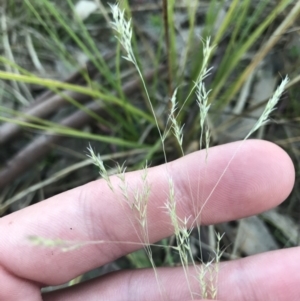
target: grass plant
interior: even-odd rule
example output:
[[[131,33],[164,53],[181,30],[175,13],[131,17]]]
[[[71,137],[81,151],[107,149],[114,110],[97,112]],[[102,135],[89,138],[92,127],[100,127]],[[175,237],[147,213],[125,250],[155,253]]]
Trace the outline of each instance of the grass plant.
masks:
[[[218,264],[221,260],[222,252],[220,246],[222,235],[216,232],[217,242],[217,248],[215,251],[215,258],[199,267],[195,263],[190,246],[190,231],[188,228],[188,221],[191,217],[187,216],[183,219],[177,215],[177,199],[173,179],[168,179],[169,184],[168,199],[165,205],[165,208],[170,218],[176,240],[176,245],[174,248],[178,253],[183,270],[190,293],[191,299],[195,299],[195,292],[192,291],[190,284],[190,263],[194,269],[199,270],[198,277],[201,298],[206,298],[217,299]],[[152,255],[147,230],[147,208],[150,192],[150,188],[147,182],[147,167],[145,167],[142,177],[142,191],[135,191],[133,201],[130,202],[127,189],[128,189],[123,171],[120,169],[120,178],[124,184],[121,188],[125,199],[128,204],[132,203],[132,209],[137,212],[137,218],[142,230],[141,238],[147,254],[155,272],[157,280],[159,280]],[[210,107],[208,103],[208,93],[205,87],[204,80],[209,74],[210,69],[207,68],[207,63],[209,58],[210,50],[214,48],[209,46],[210,38],[205,43],[203,58],[203,65],[195,83],[196,90],[197,102],[199,109],[201,133],[199,146],[201,147],[204,134],[207,154],[206,159],[208,161],[209,131],[205,123]],[[134,64],[141,79],[153,112],[155,120],[157,120],[155,114],[143,76],[137,63],[131,45],[132,30],[130,21],[127,21],[124,16],[125,11],[120,9],[118,4],[111,5],[113,17],[112,27],[118,33],[117,37],[124,49],[126,54],[124,58]],[[198,231],[200,231],[200,226],[197,221],[201,215],[206,205],[215,189],[219,184],[231,163],[244,141],[260,127],[267,123],[271,112],[273,111],[288,82],[287,76],[282,82],[268,102],[262,114],[249,133],[241,143],[235,152],[221,175],[199,211],[195,215],[196,217],[194,222],[198,227]],[[171,122],[172,131],[179,145],[183,156],[183,126],[179,125],[175,116],[177,108],[176,96],[177,92],[176,88],[171,99],[171,108],[169,118]],[[99,155],[95,156],[94,152],[90,149],[91,157],[99,168],[101,176],[105,180],[112,191],[115,189],[112,186],[109,178]],[[159,134],[161,138],[162,144],[164,144],[164,140],[159,126],[156,122]]]

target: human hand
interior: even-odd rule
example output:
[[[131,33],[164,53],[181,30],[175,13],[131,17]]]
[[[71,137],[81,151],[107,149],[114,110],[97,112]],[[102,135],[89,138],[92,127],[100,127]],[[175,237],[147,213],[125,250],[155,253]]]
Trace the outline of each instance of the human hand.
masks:
[[[0,301],[20,301],[133,300],[157,300],[161,298],[153,270],[122,271],[109,274],[98,279],[59,291],[41,295],[40,287],[62,284],[87,271],[105,264],[139,248],[139,241],[127,217],[133,214],[129,207],[122,206],[104,180],[98,180],[61,194],[0,219]],[[259,213],[276,206],[288,196],[294,184],[294,169],[290,158],[279,148],[271,143],[260,141],[247,141],[243,145],[204,208],[201,218],[201,224],[214,224],[241,218]],[[299,263],[300,251],[297,247],[258,255],[221,264],[219,273],[218,300],[279,300],[300,300],[300,268]],[[162,208],[167,198],[168,186],[168,173],[173,179],[179,204],[178,213],[181,218],[192,215],[191,192],[195,198],[200,176],[204,173],[205,152],[197,152],[170,163],[167,169],[165,165],[149,169],[148,178],[151,188],[148,212],[149,241],[155,242],[172,234],[172,228],[167,214]],[[219,178],[238,145],[237,143],[210,148],[206,170],[205,191],[210,192]],[[188,300],[192,298],[184,283],[185,279],[181,268],[158,268],[160,285],[164,288],[165,300]],[[63,252],[57,247],[50,248],[32,245],[27,238],[32,235],[53,239],[57,238],[69,241],[123,241],[134,242],[138,244],[108,243],[90,244],[68,252]],[[141,183],[139,171],[126,174],[126,181],[135,188]],[[198,285],[195,279],[192,285],[193,291],[197,291]]]

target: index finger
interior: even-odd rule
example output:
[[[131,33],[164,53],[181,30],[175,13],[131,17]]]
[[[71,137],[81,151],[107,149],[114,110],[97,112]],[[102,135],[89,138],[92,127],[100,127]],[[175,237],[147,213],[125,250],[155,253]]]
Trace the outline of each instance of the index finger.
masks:
[[[63,253],[57,248],[44,248],[32,246],[26,238],[30,235],[34,235],[54,239],[81,241],[99,240],[109,242],[125,241],[139,243],[139,224],[134,211],[125,203],[121,192],[117,188],[121,181],[113,176],[112,182],[117,192],[112,192],[104,180],[92,182],[5,217],[0,220],[0,229],[3,234],[0,244],[0,264],[7,270],[17,276],[51,285],[60,284],[96,267],[100,266],[140,247],[138,244],[103,243],[96,245],[89,245],[71,252]],[[151,188],[147,210],[147,230],[150,242],[154,242],[172,234],[173,230],[169,216],[163,208],[169,196],[169,178],[173,179],[177,204],[177,215],[182,219],[189,216],[192,223],[196,209],[206,202],[205,208],[199,218],[203,224],[223,222],[255,214],[275,206],[287,197],[291,190],[294,180],[294,169],[291,161],[284,151],[271,143],[260,141],[247,141],[231,163],[219,184],[215,186],[239,144],[235,143],[211,148],[207,162],[205,162],[206,152],[197,152],[165,165],[149,169],[147,180]],[[145,184],[141,178],[141,172],[130,172],[126,176],[131,201],[134,192],[140,191]]]

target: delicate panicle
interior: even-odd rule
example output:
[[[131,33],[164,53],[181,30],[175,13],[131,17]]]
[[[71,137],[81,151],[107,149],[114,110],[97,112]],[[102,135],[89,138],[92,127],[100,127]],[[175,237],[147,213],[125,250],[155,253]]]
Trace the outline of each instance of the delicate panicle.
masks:
[[[124,161],[122,165],[121,166],[118,162],[117,164],[117,168],[118,172],[117,176],[123,183],[125,180],[125,176],[126,168],[125,163]]]
[[[169,118],[170,118],[174,135],[180,146],[183,155],[183,147],[182,149],[183,141],[183,131],[184,125],[180,126],[175,116],[175,113],[177,109],[177,99],[176,101],[177,92],[178,88],[177,87],[173,93],[171,100],[171,107],[170,114]]]
[[[211,105],[208,102],[208,97],[211,90],[207,91],[205,86],[204,79],[209,75],[212,68],[208,68],[208,62],[213,50],[215,47],[210,45],[210,38],[206,38],[208,39],[202,44],[204,44],[203,51],[203,61],[201,70],[199,74],[195,83],[196,91],[196,99],[199,107],[200,133],[199,143],[200,149],[202,149],[203,139],[204,133],[205,131],[206,143],[206,151],[208,148],[209,143],[208,139],[209,135],[208,130],[205,126],[209,110]]]
[[[273,95],[269,100],[262,114],[258,120],[245,139],[246,139],[253,133],[262,126],[266,124],[269,120],[270,113],[274,110],[275,110],[275,107],[278,102],[280,98],[280,97],[284,91],[289,79],[287,75],[278,87]]]
[[[177,109],[177,104],[176,99],[178,88],[176,88],[173,93],[172,97],[171,98],[171,113],[170,111],[171,116],[174,115]]]
[[[196,84],[199,82],[204,80],[209,74],[212,69],[212,67],[210,68],[208,68],[208,63],[213,50],[215,47],[214,45],[210,45],[210,37],[209,37],[202,43],[204,44],[203,51],[203,59],[202,66],[197,79]]]
[[[132,205],[132,209],[136,211],[137,215],[137,217],[136,215],[138,221],[142,227],[144,238],[145,241],[148,242],[148,238],[147,219],[147,212],[150,194],[151,188],[148,182],[148,172],[147,161],[144,167],[143,173],[141,174],[141,178],[142,182],[141,189],[135,190],[134,195],[134,200]]]
[[[166,155],[164,143],[164,138],[161,132],[159,124],[156,115],[156,113],[152,104],[148,90],[144,79],[141,71],[139,67],[133,51],[131,42],[132,34],[131,20],[127,21],[124,15],[124,10],[120,10],[118,3],[113,5],[110,4],[111,9],[114,21],[110,23],[112,27],[118,34],[117,38],[127,54],[124,58],[129,61],[133,63],[141,79],[147,98],[149,104],[156,124],[157,129],[159,133],[161,139],[164,155],[166,161]]]
[[[209,104],[208,103],[208,96],[210,92],[206,90],[205,86],[203,81],[199,81],[197,84],[196,91],[197,101],[200,111],[200,124],[201,130],[204,126],[204,124],[209,110],[211,105]]]
[[[131,18],[127,21],[124,15],[126,11],[120,9],[118,4],[112,4],[114,5],[108,4],[110,5],[114,21],[110,23],[112,27],[118,34],[116,37],[119,41],[125,50],[128,56],[124,56],[125,59],[135,64],[136,64],[136,60],[133,52],[131,42],[132,35]]]
[[[109,187],[112,191],[114,190],[107,171],[101,158],[100,154],[98,154],[96,155],[90,144],[90,147],[89,145],[88,149],[89,152],[88,157],[92,159],[94,165],[96,165],[99,169],[99,173],[101,176],[107,183]]]

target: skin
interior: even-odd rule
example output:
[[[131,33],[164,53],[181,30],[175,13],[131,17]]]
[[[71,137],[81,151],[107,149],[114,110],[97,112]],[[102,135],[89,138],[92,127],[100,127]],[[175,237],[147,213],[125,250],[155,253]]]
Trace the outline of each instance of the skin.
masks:
[[[162,300],[154,275],[153,270],[120,271],[77,286],[41,296],[40,287],[62,284],[87,271],[105,264],[140,247],[138,237],[132,226],[138,228],[135,213],[125,204],[119,192],[113,193],[104,180],[97,180],[11,214],[0,219],[0,300],[11,301],[24,301],[131,300]],[[205,205],[199,221],[203,224],[214,224],[254,215],[277,206],[289,195],[293,186],[295,177],[293,164],[288,156],[282,149],[268,142],[250,140],[243,144],[226,172]],[[194,220],[194,206],[201,207],[240,143],[233,143],[209,149],[208,161],[205,165],[205,151],[194,153],[168,164],[149,169],[147,178],[151,188],[148,210],[148,225],[150,242],[155,242],[172,234],[171,221],[163,207],[166,201],[169,189],[168,180],[171,175],[175,186],[175,194],[178,204],[178,215],[182,218],[190,216],[190,223]],[[291,248],[258,255],[221,264],[218,285],[218,300],[248,300],[300,300],[300,248]],[[186,286],[184,276],[180,268],[158,268],[159,281],[164,289],[164,300],[190,300],[191,296]],[[75,241],[90,241],[101,240],[107,242],[91,245],[87,245],[69,252],[63,252],[57,247],[33,246],[27,239],[29,234],[52,239],[58,238]],[[126,180],[134,190],[141,186],[141,172],[126,173]],[[197,282],[191,277],[192,291],[199,291]],[[112,183],[117,187],[119,179],[112,177]],[[133,243],[125,245],[124,241]]]

